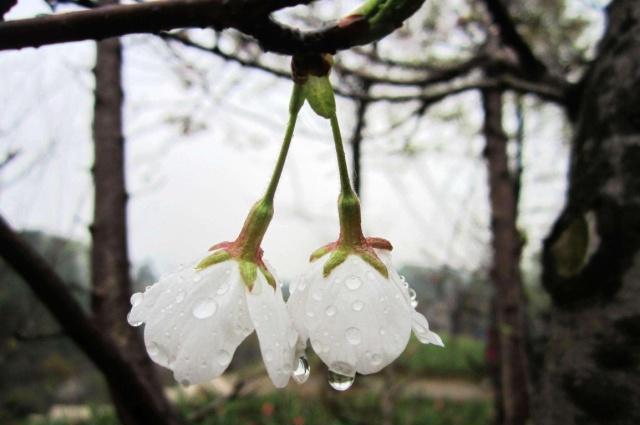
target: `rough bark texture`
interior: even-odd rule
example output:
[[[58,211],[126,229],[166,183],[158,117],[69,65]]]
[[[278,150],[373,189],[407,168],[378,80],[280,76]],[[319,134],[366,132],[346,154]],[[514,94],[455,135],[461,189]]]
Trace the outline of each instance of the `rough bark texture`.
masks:
[[[567,204],[545,243],[544,260],[544,284],[553,301],[549,338],[544,367],[539,380],[541,398],[537,416],[538,424],[640,424],[640,95],[640,3],[636,0],[615,0],[609,7],[608,29],[599,49],[599,54],[585,78],[572,150]]]
[[[520,425],[525,423],[529,417],[529,386],[522,287],[520,269],[521,242],[517,228],[517,206],[515,184],[508,167],[507,140],[502,124],[502,94],[500,90],[490,89],[482,91],[483,108],[485,113],[484,132],[486,143],[485,156],[487,161],[490,195],[493,259],[491,277],[495,287],[495,307],[497,335],[495,348],[499,365],[502,407],[497,413],[503,424],[512,425]]]
[[[122,58],[120,40],[113,38],[97,43],[96,65],[94,71],[96,83],[93,130],[95,159],[93,173],[95,190],[94,201],[94,221],[92,227],[91,277],[92,281],[92,306],[95,323],[108,334],[124,352],[141,379],[146,382],[159,413],[166,417],[167,423],[171,423],[177,417],[164,395],[163,388],[147,355],[139,332],[128,325],[126,319],[131,291],[127,242],[125,167],[125,151],[122,120],[123,94],[121,83],[121,72]],[[125,425],[140,424],[130,410],[123,398],[128,396],[115,387],[110,386],[111,395],[121,421]],[[102,6],[118,3],[113,0],[103,0]]]

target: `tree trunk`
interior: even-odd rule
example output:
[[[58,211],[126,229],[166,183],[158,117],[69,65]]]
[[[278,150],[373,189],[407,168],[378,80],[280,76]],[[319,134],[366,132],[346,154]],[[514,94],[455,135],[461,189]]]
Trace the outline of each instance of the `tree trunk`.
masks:
[[[640,424],[640,65],[640,3],[636,0],[614,0],[608,9],[609,23],[598,54],[584,80],[572,149],[567,203],[545,243],[543,261],[543,282],[552,299],[550,332],[544,365],[540,379],[540,407],[537,411],[538,424]]]
[[[496,414],[501,423],[507,425],[523,425],[529,417],[529,385],[523,300],[520,266],[521,243],[517,227],[517,187],[508,169],[507,140],[502,124],[502,92],[497,89],[487,89],[482,92],[482,101],[485,114],[484,123],[484,133],[486,141],[485,157],[487,161],[490,195],[493,258],[491,277],[495,287],[494,306],[495,310],[494,347],[491,348],[497,355],[500,387],[496,395],[501,404]]]
[[[120,41],[115,38],[97,42],[96,65],[94,71],[96,83],[93,130],[95,159],[93,170],[93,177],[95,189],[94,204],[94,221],[92,227],[91,277],[92,281],[92,306],[95,323],[108,334],[124,352],[142,380],[147,383],[157,407],[170,421],[177,417],[163,392],[163,388],[147,355],[139,332],[127,324],[126,317],[130,306],[131,284],[127,244],[125,166],[124,143],[122,119],[123,93],[121,82],[121,72],[122,58]],[[121,421],[125,425],[139,424],[122,399],[131,395],[120,393],[115,387],[109,386],[113,401]],[[103,0],[100,5],[116,4],[114,0]]]

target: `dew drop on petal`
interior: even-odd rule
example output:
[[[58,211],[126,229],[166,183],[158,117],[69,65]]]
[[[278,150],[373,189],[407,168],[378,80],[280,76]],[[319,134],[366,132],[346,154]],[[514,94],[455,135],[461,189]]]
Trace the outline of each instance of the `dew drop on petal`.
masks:
[[[226,293],[229,289],[230,285],[228,282],[224,282],[216,291],[217,295],[222,295]]]
[[[204,319],[209,317],[216,313],[217,307],[216,301],[210,298],[205,299],[200,301],[194,306],[193,310],[193,314],[196,318],[200,319]]]
[[[352,303],[352,309],[357,312],[361,311],[364,307],[364,303],[361,301],[357,300]]]
[[[292,377],[296,383],[301,384],[305,383],[308,379],[310,375],[310,366],[305,356],[301,356],[303,357],[298,358],[297,364],[295,369],[293,370]]]
[[[315,316],[314,312],[310,310],[307,310],[306,313],[307,317],[312,318]]]
[[[382,356],[379,354],[373,354],[371,357],[371,363],[372,365],[377,366],[381,364],[383,359],[382,360]]]
[[[127,316],[127,320],[129,324],[130,325],[134,327],[138,327],[144,323],[141,321],[136,321],[132,319],[132,314],[130,311]]]
[[[148,347],[147,345],[147,351],[150,356],[154,356],[158,354],[159,350],[157,344],[152,342]]]
[[[357,328],[353,327],[351,327],[346,330],[345,335],[346,338],[349,343],[353,345],[359,345],[362,339],[361,335],[361,331]]]
[[[138,305],[139,305],[143,298],[143,294],[141,293],[135,293],[131,296],[130,301],[131,305],[134,307]]]
[[[337,311],[336,307],[332,305],[331,305],[326,308],[325,312],[327,316],[331,317],[335,315]]]
[[[271,362],[273,359],[273,352],[270,350],[266,350],[264,356],[266,362]]]
[[[345,280],[345,284],[348,289],[353,290],[357,290],[362,285],[361,279],[355,276],[351,276]]]
[[[304,290],[306,287],[306,279],[302,278],[297,286],[296,290],[299,291],[304,291]]]
[[[198,283],[197,282],[201,281],[202,277],[198,272],[193,278],[193,282],[194,282]]]
[[[379,330],[380,335],[385,335],[386,333],[386,331],[382,326]]]
[[[321,301],[323,297],[321,292],[319,291],[321,290],[317,290],[312,294],[312,298],[316,301]]]
[[[336,362],[331,365],[329,369],[328,376],[328,382],[332,388],[338,391],[345,391],[351,387],[355,379],[355,372],[354,368],[347,364],[342,362]]]
[[[415,309],[418,305],[418,301],[416,299],[412,299],[410,302],[411,307]]]
[[[374,281],[375,279],[375,274],[371,271],[367,271],[366,276],[367,279],[371,281]]]
[[[220,350],[217,354],[217,360],[220,365],[224,366],[228,364],[230,362],[231,358],[230,354],[226,351],[224,350]]]
[[[176,301],[177,303],[181,303],[184,299],[185,297],[185,293],[184,291],[180,291],[177,295],[176,297]]]

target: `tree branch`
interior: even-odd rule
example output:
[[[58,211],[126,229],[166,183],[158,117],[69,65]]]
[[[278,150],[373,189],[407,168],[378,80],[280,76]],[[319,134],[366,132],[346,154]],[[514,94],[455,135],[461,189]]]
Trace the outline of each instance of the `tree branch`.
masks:
[[[13,231],[4,219],[0,215],[0,255],[24,280],[56,319],[70,338],[79,346],[103,373],[108,382],[124,394],[135,394],[135,397],[126,397],[125,401],[140,423],[153,423],[157,424],[178,423],[164,415],[158,415],[154,409],[149,408],[154,402],[151,396],[151,390],[139,378],[123,354],[109,337],[102,333],[92,320],[87,317],[80,306],[69,293],[63,281],[38,253],[33,250],[22,238]]]
[[[489,12],[493,21],[500,31],[500,36],[503,43],[515,50],[523,70],[529,77],[539,78],[547,73],[547,68],[545,64],[536,57],[528,43],[519,33],[514,22],[502,0],[482,0]]]
[[[397,28],[423,4],[425,0],[389,0],[378,7],[379,12],[372,15],[353,15],[318,30],[303,32],[283,25],[270,18],[270,13],[283,8],[300,4],[310,4],[312,0],[171,0],[159,2],[112,6],[62,14],[0,23],[0,50],[15,49],[91,39],[95,40],[137,33],[156,33],[173,29],[197,27],[201,28],[212,27],[218,30],[234,28],[256,39],[264,50],[289,55],[304,53],[329,53],[372,42],[385,36]]]

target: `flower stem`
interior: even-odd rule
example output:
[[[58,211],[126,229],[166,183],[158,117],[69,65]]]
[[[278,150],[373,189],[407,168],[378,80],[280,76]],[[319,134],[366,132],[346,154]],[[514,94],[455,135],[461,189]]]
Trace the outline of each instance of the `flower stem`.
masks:
[[[292,91],[289,109],[289,119],[284,138],[276,164],[270,181],[263,199],[266,203],[272,205],[274,197],[283,169],[293,135],[299,111],[304,101],[303,85],[295,83]]]
[[[339,171],[341,188],[341,195],[350,197],[356,195],[352,188],[348,171],[343,143],[337,117],[334,112],[330,118],[336,152]]]

